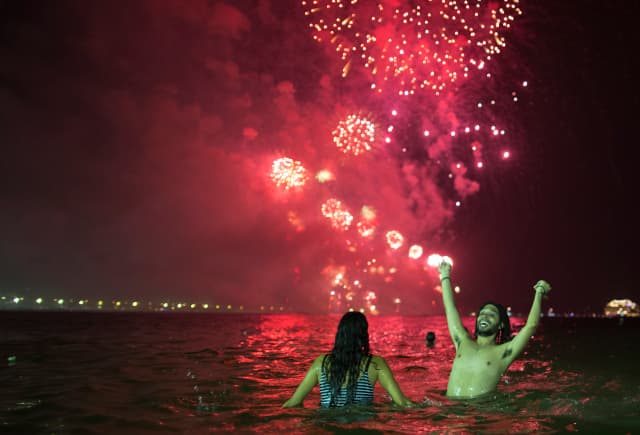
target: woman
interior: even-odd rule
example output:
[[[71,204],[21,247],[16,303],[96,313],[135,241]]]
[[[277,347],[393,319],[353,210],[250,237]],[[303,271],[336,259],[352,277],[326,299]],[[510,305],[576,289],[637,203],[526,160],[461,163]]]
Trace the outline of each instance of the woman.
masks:
[[[337,330],[334,346],[330,354],[320,356],[316,358],[292,397],[284,403],[282,407],[291,407],[300,406],[305,398],[316,384],[320,384],[321,407],[339,407],[351,404],[365,405],[373,402],[373,386],[378,381],[389,394],[395,403],[402,406],[411,406],[412,402],[404,396],[395,380],[389,367],[383,358],[371,354],[369,346],[368,324],[365,316],[358,312],[348,312],[342,317]]]

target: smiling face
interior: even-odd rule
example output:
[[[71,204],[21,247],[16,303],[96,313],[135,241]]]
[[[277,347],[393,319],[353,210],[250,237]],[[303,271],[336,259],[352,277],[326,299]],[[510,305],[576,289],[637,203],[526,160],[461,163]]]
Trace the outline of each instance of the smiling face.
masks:
[[[476,322],[476,330],[478,336],[491,336],[497,334],[502,327],[503,326],[500,318],[500,313],[497,307],[491,304],[487,304],[482,308],[478,314]]]

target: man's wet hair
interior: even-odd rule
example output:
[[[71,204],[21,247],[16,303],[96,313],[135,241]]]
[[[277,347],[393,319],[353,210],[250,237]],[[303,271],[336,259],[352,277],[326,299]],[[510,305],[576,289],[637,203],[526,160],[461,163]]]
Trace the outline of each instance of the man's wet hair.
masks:
[[[507,312],[506,308],[501,304],[489,301],[483,304],[478,311],[478,314],[485,307],[489,305],[495,306],[499,312],[500,323],[502,323],[502,327],[499,328],[495,338],[497,344],[501,344],[507,342],[511,340],[511,330],[510,319]],[[478,337],[477,324],[477,318],[474,333],[474,337],[477,338]]]

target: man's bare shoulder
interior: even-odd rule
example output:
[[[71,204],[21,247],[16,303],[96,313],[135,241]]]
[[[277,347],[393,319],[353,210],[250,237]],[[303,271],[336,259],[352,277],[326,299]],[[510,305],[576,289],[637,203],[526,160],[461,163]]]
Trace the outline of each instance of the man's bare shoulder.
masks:
[[[458,335],[454,338],[454,344],[456,344],[456,348],[459,350],[463,347],[476,347],[477,345],[476,341],[467,333],[462,334]]]
[[[452,335],[452,339],[456,348],[458,348],[464,343],[476,344],[474,339],[468,331],[466,329],[466,328],[461,331]]]
[[[509,359],[513,354],[512,342],[511,341],[507,341],[498,345],[496,345],[496,351],[499,355],[501,359]]]

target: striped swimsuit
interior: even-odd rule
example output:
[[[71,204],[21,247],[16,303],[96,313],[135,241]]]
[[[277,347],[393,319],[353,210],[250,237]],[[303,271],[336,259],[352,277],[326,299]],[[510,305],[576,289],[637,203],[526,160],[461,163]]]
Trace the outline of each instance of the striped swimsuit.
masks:
[[[341,387],[337,397],[332,397],[331,386],[323,369],[320,374],[319,382],[320,388],[320,405],[324,407],[341,407],[346,405],[347,399],[347,390],[345,386]],[[373,400],[373,394],[374,386],[369,382],[368,369],[372,357],[369,356],[362,374],[358,379],[354,387],[355,388],[353,404],[362,405],[372,404]]]

